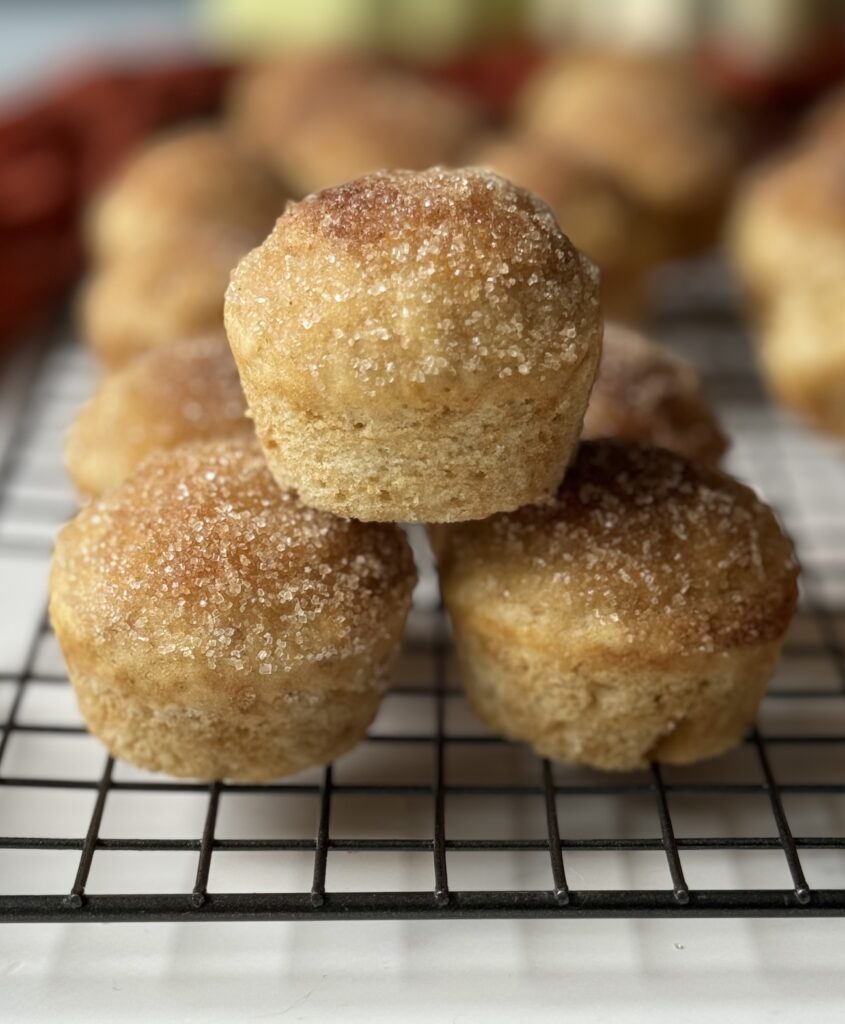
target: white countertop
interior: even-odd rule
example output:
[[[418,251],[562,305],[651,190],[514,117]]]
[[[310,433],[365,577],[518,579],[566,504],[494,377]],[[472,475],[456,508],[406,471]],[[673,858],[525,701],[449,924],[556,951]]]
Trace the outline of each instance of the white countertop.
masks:
[[[701,1024],[762,1021],[821,1024],[842,1020],[845,991],[842,920],[770,921],[626,921],[622,921],[285,924],[6,926],[0,933],[0,976],[5,1021],[61,1021],[112,1024],[117,1021],[263,1021],[434,1022],[511,1024],[515,1021],[630,1022]]]

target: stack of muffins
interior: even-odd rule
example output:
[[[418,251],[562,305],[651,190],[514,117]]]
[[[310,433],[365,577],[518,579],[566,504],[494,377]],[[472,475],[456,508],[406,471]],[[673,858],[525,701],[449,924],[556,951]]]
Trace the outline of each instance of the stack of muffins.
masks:
[[[244,79],[234,97],[240,133],[198,127],[155,143],[130,166],[93,211],[89,235],[97,263],[83,302],[84,333],[110,371],[70,432],[66,462],[87,504],[58,538],[51,583],[51,615],[85,719],[113,754],[146,768],[197,778],[269,779],[331,760],[363,739],[389,683],[416,577],[401,522],[428,525],[468,697],[487,724],[551,757],[619,771],[655,760],[683,763],[715,755],[740,741],[763,695],[796,602],[796,567],[791,546],[767,506],[716,467],[727,445],[691,369],[630,328],[604,323],[598,270],[562,230],[546,202],[489,170],[436,168],[371,173],[289,203],[259,246],[282,204],[278,163],[296,159],[303,187],[324,173],[277,141],[302,115],[299,102],[263,107],[271,80],[278,96],[309,96],[310,130],[332,114],[322,102],[311,62],[292,63],[284,89],[274,68]],[[411,132],[398,140],[413,165],[434,149],[448,161],[469,121],[449,131],[445,108],[434,137],[414,151]],[[581,153],[571,163],[577,190],[602,180],[596,210],[621,189],[610,170],[593,173]],[[333,60],[330,66],[353,99],[369,87],[362,67]],[[672,222],[685,238],[700,233],[699,213],[676,196]],[[204,274],[211,280],[242,254],[226,290],[191,284]],[[666,236],[670,218],[642,200],[649,231]]]

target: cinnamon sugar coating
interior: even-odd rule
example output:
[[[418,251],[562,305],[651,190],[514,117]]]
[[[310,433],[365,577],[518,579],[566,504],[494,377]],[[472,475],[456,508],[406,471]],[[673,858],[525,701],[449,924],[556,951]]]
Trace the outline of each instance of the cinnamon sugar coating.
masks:
[[[452,526],[439,537],[444,598],[454,626],[464,682],[478,713],[498,730],[529,741],[548,756],[614,769],[639,768],[651,758],[684,763],[713,755],[737,743],[755,715],[797,600],[797,568],[791,546],[769,509],[747,488],[721,473],[690,462],[666,450],[614,442],[584,442],[552,505],[530,507],[477,524]]]
[[[293,493],[278,490],[256,445],[224,440],[154,454],[119,488],[84,508],[58,537],[51,580],[51,615],[86,721],[114,753],[145,767],[198,777],[268,778],[327,761],[359,740],[376,711],[401,634],[415,577],[408,545],[398,527],[360,524],[306,508]]]
[[[432,521],[478,517],[544,497],[557,485],[577,436],[600,351],[601,320],[595,267],[562,235],[549,208],[533,195],[486,171],[433,169],[425,172],[394,171],[366,177],[291,205],[266,241],[238,264],[226,300],[226,327],[258,433],[275,476],[316,506],[363,518]]]

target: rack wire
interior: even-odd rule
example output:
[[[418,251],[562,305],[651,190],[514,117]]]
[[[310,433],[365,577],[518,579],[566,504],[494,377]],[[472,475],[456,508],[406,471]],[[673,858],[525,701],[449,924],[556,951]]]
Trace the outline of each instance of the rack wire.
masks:
[[[45,611],[46,573],[53,535],[75,504],[60,465],[61,434],[93,380],[80,349],[67,341],[48,346],[25,388],[0,463],[0,821],[0,920],[36,921],[645,916],[784,916],[845,914],[845,461],[842,450],[796,426],[765,402],[749,364],[748,346],[733,318],[700,302],[695,316],[668,307],[662,333],[701,366],[735,444],[731,467],[773,501],[795,537],[804,568],[800,609],[757,724],[736,752],[689,769],[654,765],[645,773],[616,776],[551,763],[486,731],[470,714],[458,684],[451,647],[430,566],[425,565],[394,686],[365,743],[333,765],[266,785],[172,780],[116,763],[87,733],[76,709]]]

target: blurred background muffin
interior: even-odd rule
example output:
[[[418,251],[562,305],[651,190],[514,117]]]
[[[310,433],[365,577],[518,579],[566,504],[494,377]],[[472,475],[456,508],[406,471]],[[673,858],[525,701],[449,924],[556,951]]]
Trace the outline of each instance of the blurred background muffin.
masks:
[[[187,443],[235,437],[249,438],[254,433],[235,364],[224,332],[201,337],[189,338],[167,346],[159,346],[137,356],[129,364],[104,378],[70,428],[65,448],[65,465],[80,494],[95,497],[120,484],[151,452],[175,448]]]
[[[239,152],[230,136],[216,126],[203,124],[179,129],[154,138],[129,157],[122,168],[93,203],[87,219],[87,241],[93,259],[101,261],[114,260],[145,249],[165,247],[185,234],[222,235],[247,248],[265,237],[283,207],[284,196],[265,168]]]
[[[613,323],[606,323],[601,362],[585,417],[583,435],[585,439],[609,438],[646,443],[669,449],[701,463],[716,465],[727,450],[728,442],[704,396],[700,379],[692,366],[637,332]]]
[[[111,369],[124,365],[136,355],[159,346],[177,342],[184,338],[222,329],[223,304],[230,272],[244,251],[244,247],[223,236],[211,239],[196,234],[183,236],[161,249],[145,249],[95,270],[83,287],[78,306],[78,321],[83,339],[104,366]]]
[[[548,203],[563,230],[576,246],[590,256],[602,271],[601,284],[603,308],[608,315],[637,320],[643,313],[646,303],[645,276],[661,258],[661,239],[645,206],[612,175],[565,146],[531,136],[509,135],[488,139],[471,157],[472,162],[491,169],[519,185],[536,193]]]
[[[703,80],[692,72],[688,64],[661,54],[639,54],[601,51],[581,53],[564,52],[548,61],[527,84],[519,103],[518,122],[525,132],[570,148],[612,176],[653,214],[666,257],[696,251],[713,240],[740,160],[740,141],[727,113]]]
[[[374,171],[388,168],[423,169],[434,165],[460,163],[477,127],[477,114],[466,98],[405,72],[346,58],[304,57],[246,74],[234,83],[229,115],[234,130],[251,150],[264,158],[295,195],[302,195],[348,181]]]

